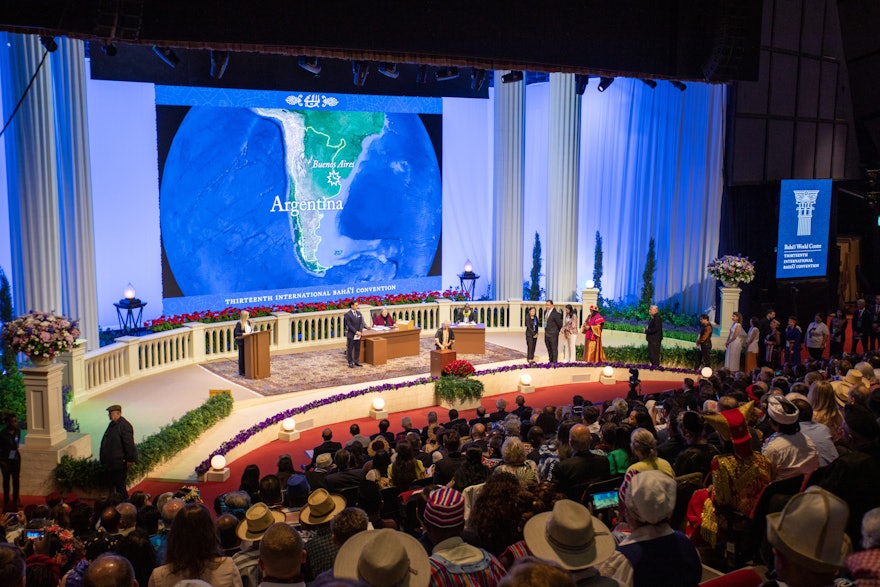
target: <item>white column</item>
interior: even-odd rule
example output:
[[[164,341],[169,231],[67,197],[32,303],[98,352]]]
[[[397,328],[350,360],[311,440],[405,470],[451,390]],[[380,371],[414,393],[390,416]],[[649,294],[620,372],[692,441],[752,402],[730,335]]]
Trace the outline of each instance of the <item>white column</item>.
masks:
[[[577,274],[579,151],[580,119],[580,99],[575,90],[575,76],[571,74],[550,73],[550,100],[548,189],[546,267],[546,284],[547,298],[560,302],[574,300],[577,290]]]
[[[100,344],[98,321],[89,142],[83,41],[58,37],[59,50],[51,55],[55,103],[54,113],[56,137],[58,190],[59,194],[61,238],[61,282],[65,315],[78,319],[88,350],[96,350]]]
[[[595,288],[584,288],[581,292],[583,315],[585,318],[589,316],[589,310],[590,306],[598,306],[599,289]]]
[[[2,89],[3,119],[9,118],[35,72],[39,69],[33,84],[6,132],[5,140],[12,257],[12,277],[15,310],[18,315],[33,310],[62,312],[61,267],[58,192],[56,168],[51,66],[48,56],[40,68],[45,52],[37,36],[0,33],[0,85]]]
[[[493,204],[493,276],[494,296],[496,300],[521,299],[523,288],[523,202],[524,180],[525,98],[525,80],[503,84],[500,77],[507,71],[495,71],[494,123]]]
[[[739,304],[741,289],[737,287],[719,287],[721,293],[720,328],[720,336],[726,340],[732,321],[732,313],[739,311]]]

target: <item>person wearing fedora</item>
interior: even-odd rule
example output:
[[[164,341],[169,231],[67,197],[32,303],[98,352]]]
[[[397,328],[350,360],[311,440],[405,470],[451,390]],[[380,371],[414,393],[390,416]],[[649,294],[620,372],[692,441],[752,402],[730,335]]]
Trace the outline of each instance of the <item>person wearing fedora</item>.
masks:
[[[849,517],[849,508],[845,502],[833,494],[818,487],[811,487],[791,498],[780,513],[767,514],[767,539],[773,550],[774,567],[778,578],[789,587],[828,587],[833,585],[838,573],[846,564],[846,556],[851,550],[851,543],[844,531]]]
[[[762,449],[762,453],[772,464],[774,472],[774,481],[790,478],[800,474],[811,475],[819,466],[818,450],[813,442],[801,432],[798,422],[799,416],[799,410],[792,402],[781,396],[774,395],[769,398],[767,404],[767,413],[773,433],[767,440]]]
[[[307,561],[311,577],[315,577],[332,567],[339,548],[333,543],[330,523],[346,506],[345,498],[339,495],[329,493],[326,489],[317,489],[310,494],[306,505],[300,512],[300,522],[304,531],[303,537],[306,543]]]
[[[236,535],[242,541],[243,547],[239,552],[233,555],[232,559],[241,577],[243,587],[257,587],[262,579],[262,573],[259,563],[259,544],[266,532],[272,524],[285,521],[285,514],[273,509],[261,502],[250,507],[247,511],[244,518],[237,526]]]
[[[625,489],[623,498],[626,509],[626,521],[632,529],[631,533],[621,541],[616,550],[600,567],[601,574],[616,579],[624,586],[641,587],[696,587],[700,582],[702,575],[702,564],[695,548],[684,534],[671,528],[668,521],[674,510],[676,501],[677,485],[673,478],[660,471],[649,470],[635,473]]]
[[[333,570],[333,577],[363,581],[372,587],[427,587],[431,580],[431,569],[429,559],[425,550],[417,539],[403,532],[389,529],[367,531],[358,533],[346,540],[340,549]]]
[[[101,464],[105,471],[105,478],[112,489],[126,499],[128,495],[126,483],[126,476],[128,468],[137,462],[137,449],[134,442],[133,427],[121,414],[122,408],[118,403],[107,407],[109,423],[102,438],[99,455]]]
[[[619,583],[613,579],[601,576],[597,568],[615,552],[614,539],[608,527],[597,518],[593,516],[585,506],[572,500],[564,499],[556,502],[551,512],[539,513],[528,520],[523,531],[525,544],[529,552],[536,557],[558,564],[570,574],[578,587],[616,587]]]
[[[464,510],[465,502],[462,493],[452,488],[443,487],[430,492],[423,515],[424,526],[430,541],[434,546],[430,556],[430,582],[431,586],[454,586],[494,587],[504,576],[505,570],[502,564],[491,554],[485,550],[466,543],[461,536],[464,528]]]

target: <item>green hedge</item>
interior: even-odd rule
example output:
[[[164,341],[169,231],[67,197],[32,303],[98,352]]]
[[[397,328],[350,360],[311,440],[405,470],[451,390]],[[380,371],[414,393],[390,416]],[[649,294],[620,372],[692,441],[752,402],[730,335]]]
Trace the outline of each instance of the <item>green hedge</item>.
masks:
[[[630,345],[629,346],[609,347],[604,348],[606,358],[608,363],[645,364],[649,364],[647,345],[638,346]],[[661,351],[661,366],[693,369],[696,357],[696,348],[672,347],[664,347]],[[720,368],[724,362],[724,352],[719,350],[711,350],[710,354],[711,366],[715,369]],[[584,349],[583,345],[577,345],[577,358],[582,360]]]
[[[435,381],[435,393],[440,400],[452,403],[457,402],[462,402],[481,399],[484,389],[483,383],[480,380],[467,377],[461,377],[450,375],[443,375]]]
[[[157,466],[171,459],[195,442],[202,433],[230,414],[233,406],[232,394],[222,393],[211,397],[201,406],[184,414],[181,418],[163,427],[157,432],[137,444],[138,462],[128,470],[128,477],[130,481],[144,477]],[[95,458],[75,459],[64,456],[54,471],[55,482],[62,491],[69,491],[75,487],[91,490],[106,487],[101,466]]]
[[[631,324],[623,322],[616,322],[606,321],[604,324],[604,329],[609,330],[627,332],[644,333],[644,325],[635,324]],[[664,328],[663,334],[664,338],[676,339],[696,343],[698,334],[694,332],[686,332]]]

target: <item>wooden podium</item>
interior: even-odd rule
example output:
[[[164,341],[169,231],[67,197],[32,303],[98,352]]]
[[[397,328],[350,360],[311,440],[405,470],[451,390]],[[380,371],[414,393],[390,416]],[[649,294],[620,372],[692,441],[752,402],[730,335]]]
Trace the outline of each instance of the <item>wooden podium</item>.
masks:
[[[440,377],[445,367],[450,363],[456,360],[457,355],[456,350],[446,349],[431,350],[430,356],[431,376],[434,377]]]
[[[271,334],[269,330],[263,330],[244,335],[241,342],[244,344],[245,378],[250,379],[261,379],[270,377],[270,354],[269,350]]]

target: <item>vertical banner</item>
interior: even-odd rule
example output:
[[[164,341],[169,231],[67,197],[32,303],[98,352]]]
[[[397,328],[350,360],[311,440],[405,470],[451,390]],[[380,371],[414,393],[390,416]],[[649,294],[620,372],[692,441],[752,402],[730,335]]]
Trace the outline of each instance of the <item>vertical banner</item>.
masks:
[[[783,180],[781,185],[776,279],[816,277],[826,277],[832,188],[832,180]]]

